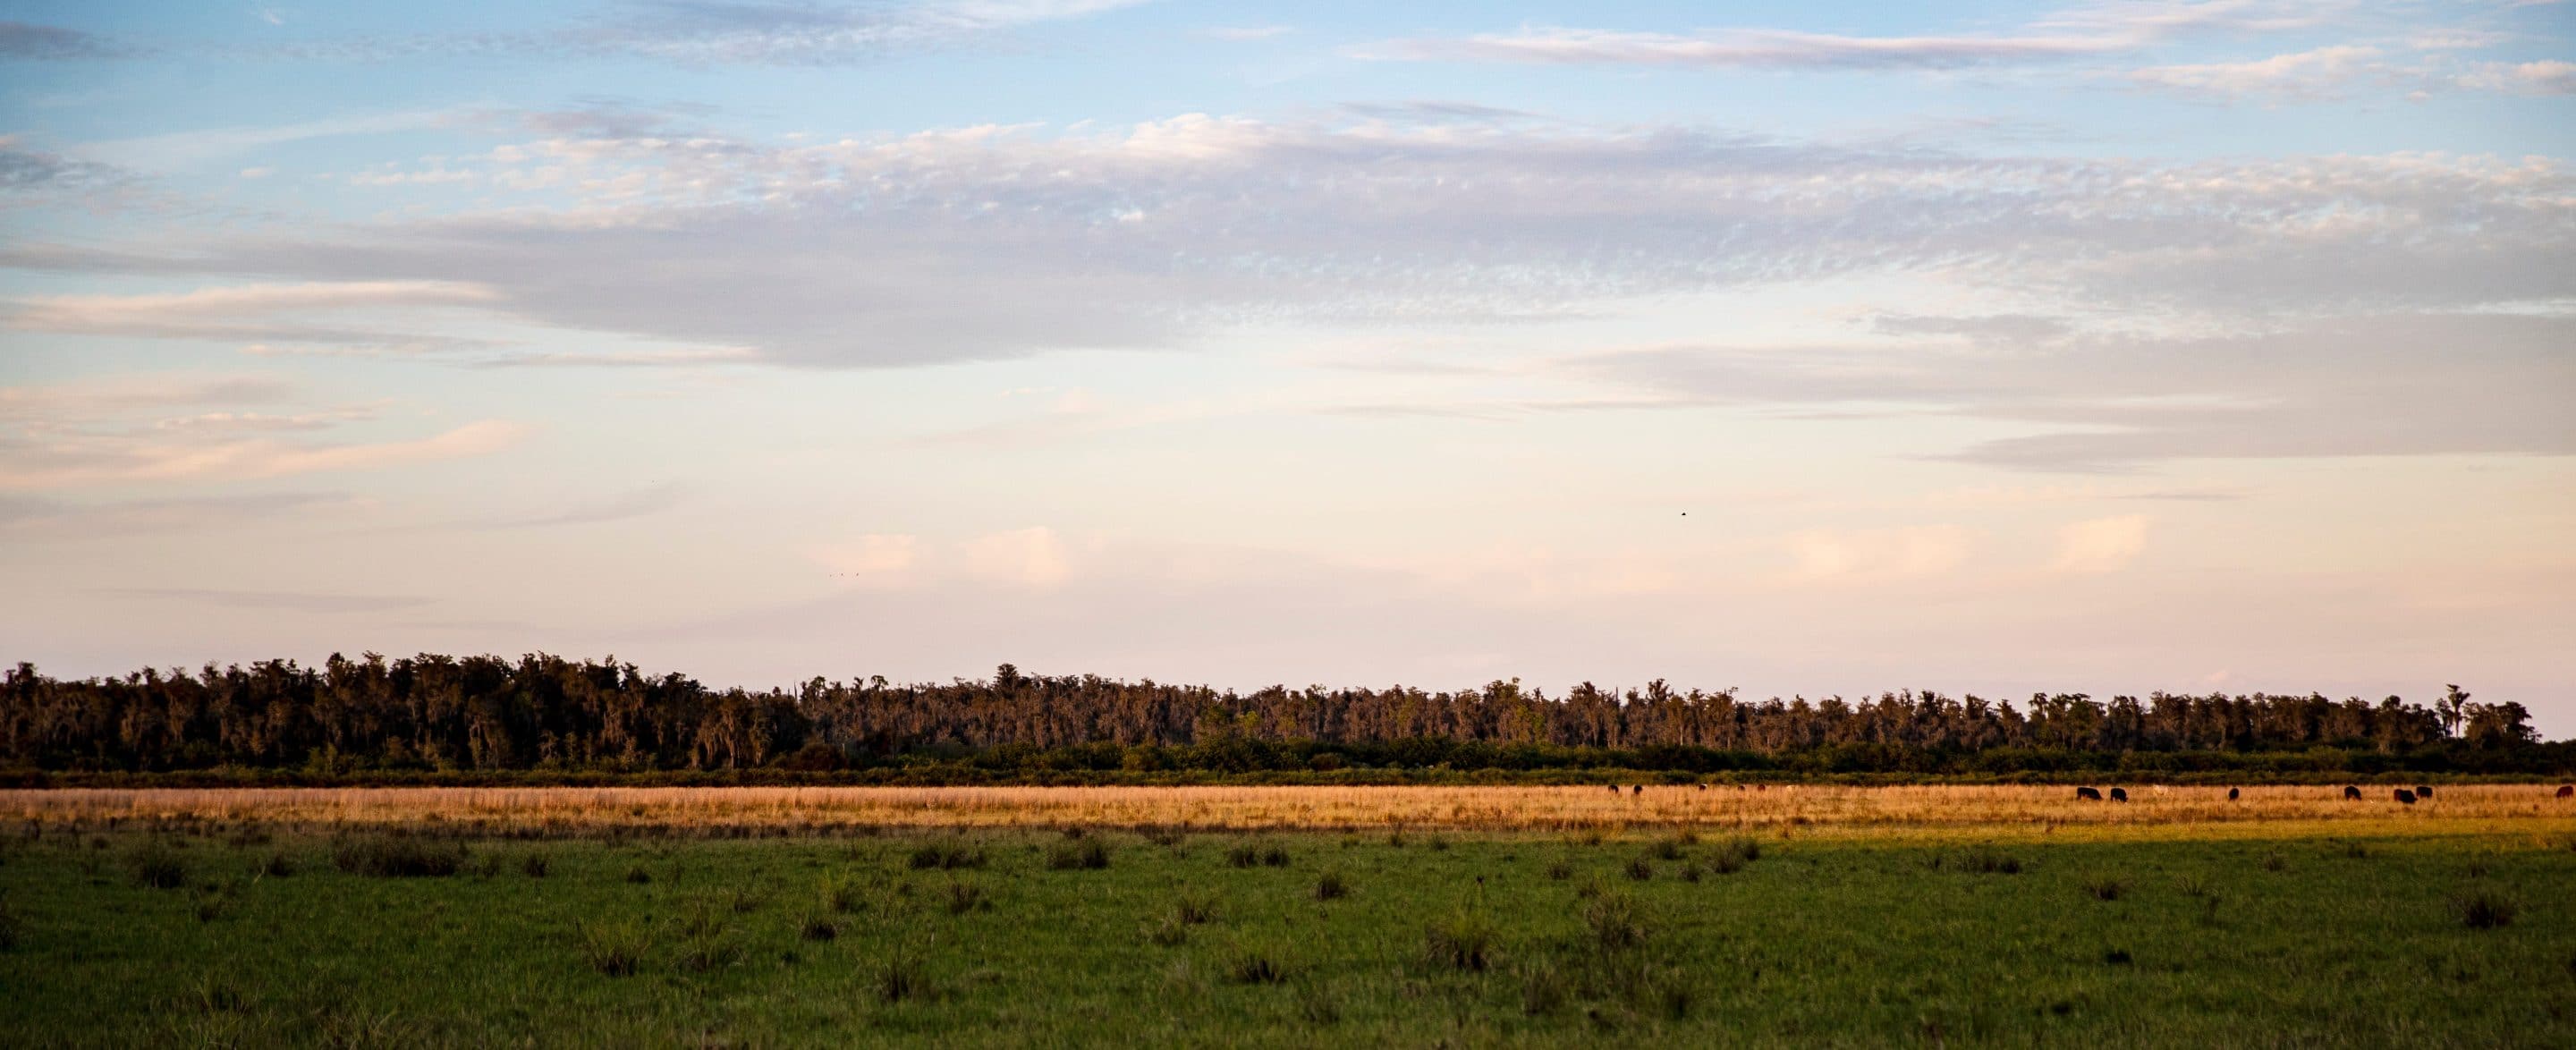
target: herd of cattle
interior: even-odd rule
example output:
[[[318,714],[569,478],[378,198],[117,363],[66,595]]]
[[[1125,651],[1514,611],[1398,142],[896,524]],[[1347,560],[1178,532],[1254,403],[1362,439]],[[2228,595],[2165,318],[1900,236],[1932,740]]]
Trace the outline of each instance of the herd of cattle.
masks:
[[[2398,788],[2393,791],[2393,801],[2409,805],[2434,797],[2434,787],[2427,785],[2419,785],[2411,789]],[[2103,790],[2090,786],[2081,786],[2076,789],[2077,800],[2104,801],[2105,797]],[[2360,787],[2347,785],[2342,788],[2342,797],[2349,801],[2361,801],[2364,797]],[[2109,788],[2108,801],[2124,803],[2130,801],[2129,795],[2123,787]],[[2555,793],[2557,799],[2576,799],[2576,784],[2558,786]],[[2232,802],[2240,800],[2240,788],[2229,787],[2226,798]],[[1632,784],[1626,788],[1631,795],[1642,795],[1645,785]],[[1621,792],[1621,785],[1608,785],[1609,791],[1615,795]],[[1767,790],[1767,785],[1752,785],[1751,790]],[[1704,792],[1710,785],[1701,782],[1695,786]],[[1737,791],[1747,790],[1747,785],[1737,784]]]

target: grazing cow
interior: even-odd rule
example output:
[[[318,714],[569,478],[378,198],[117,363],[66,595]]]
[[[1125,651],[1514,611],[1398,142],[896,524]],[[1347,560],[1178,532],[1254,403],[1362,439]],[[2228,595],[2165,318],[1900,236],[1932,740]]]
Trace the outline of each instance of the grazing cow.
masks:
[[[2413,792],[2403,788],[2394,789],[2393,796],[2394,800],[2402,804],[2411,805],[2415,804],[2418,796]]]
[[[1608,786],[1608,790],[1615,795],[1615,794],[1619,793],[1620,789],[1618,785],[1613,784]]]
[[[1767,784],[1757,784],[1754,789],[1756,792],[1767,791]]]
[[[2227,793],[2227,799],[2232,802],[2237,801],[2240,796],[2240,790],[2232,786]]]
[[[1632,785],[1630,789],[1632,797],[1642,795],[1643,785]]]
[[[2100,791],[2093,787],[2086,786],[2077,788],[2077,799],[2082,800],[2088,800],[2101,801],[2103,797]]]
[[[2555,794],[2556,798],[2564,799],[2576,797],[2576,785],[2562,785]]]
[[[2109,790],[2110,801],[2125,803],[2129,801],[2129,796],[2125,789],[2119,787],[2115,787]]]
[[[1706,783],[1700,783],[1696,785],[1698,790],[1703,791],[1707,790],[1708,786]]]
[[[2428,800],[2433,797],[2434,789],[2428,785],[2418,785],[2413,789],[2415,793],[2419,798]]]
[[[2362,799],[2362,795],[2357,786],[2346,785],[2343,790],[2343,796],[2346,800],[2353,801],[2358,801]]]

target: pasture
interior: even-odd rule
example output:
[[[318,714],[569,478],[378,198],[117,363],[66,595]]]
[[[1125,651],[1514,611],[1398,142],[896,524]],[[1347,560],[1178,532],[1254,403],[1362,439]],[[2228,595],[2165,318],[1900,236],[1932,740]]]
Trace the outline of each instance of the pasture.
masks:
[[[2071,788],[1597,788],[662,789],[22,792],[0,795],[1,1042],[10,1045],[473,1045],[757,1046],[919,1041],[951,1045],[2167,1045],[2566,1046],[2576,1034],[2576,807],[2537,785],[2456,785],[2412,806],[2320,788],[2136,789],[2133,803],[2076,802]]]

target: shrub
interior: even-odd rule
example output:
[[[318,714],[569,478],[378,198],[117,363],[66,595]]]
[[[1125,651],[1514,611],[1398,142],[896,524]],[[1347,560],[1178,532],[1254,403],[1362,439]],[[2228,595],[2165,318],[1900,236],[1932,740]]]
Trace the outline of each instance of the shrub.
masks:
[[[2126,881],[2115,878],[2104,877],[2087,880],[2081,885],[2085,892],[2097,900],[2106,901],[2115,901],[2125,894],[2128,888]]]
[[[438,843],[408,836],[373,836],[343,840],[334,846],[333,863],[342,871],[370,877],[442,877],[454,875],[464,866],[467,858],[465,846],[457,842]]]
[[[1286,980],[1286,968],[1267,953],[1246,949],[1237,952],[1227,963],[1226,973],[1229,980],[1243,984],[1274,984]]]
[[[583,925],[581,937],[581,948],[584,959],[590,967],[601,974],[613,977],[629,976],[637,972],[649,947],[649,935],[638,925],[630,923],[595,922]]]
[[[1642,944],[1648,933],[1646,918],[1636,900],[1625,892],[1605,891],[1594,896],[1584,908],[1583,918],[1592,943],[1605,950],[1624,950]]]
[[[1048,863],[1050,868],[1060,870],[1089,869],[1103,869],[1109,866],[1109,852],[1105,844],[1096,839],[1085,839],[1078,842],[1057,847],[1051,852]]]
[[[134,854],[132,862],[137,881],[143,886],[159,889],[174,889],[184,885],[188,877],[187,864],[175,850],[156,840],[145,845]]]
[[[1320,875],[1313,892],[1316,900],[1327,901],[1343,898],[1349,894],[1350,887],[1345,877],[1337,871],[1327,871]]]
[[[2509,925],[2518,914],[2518,903],[2494,890],[2482,887],[2473,889],[2454,898],[2451,907],[2463,924],[2472,929],[2494,929]]]
[[[1481,972],[1491,964],[1496,933],[1491,921],[1477,912],[1462,911],[1448,919],[1431,923],[1426,930],[1426,953],[1432,962],[1456,969]]]

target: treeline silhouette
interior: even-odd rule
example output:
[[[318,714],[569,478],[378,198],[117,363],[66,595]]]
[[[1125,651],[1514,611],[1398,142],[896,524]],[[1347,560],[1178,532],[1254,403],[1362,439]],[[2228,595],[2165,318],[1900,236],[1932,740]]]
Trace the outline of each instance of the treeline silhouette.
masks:
[[[679,674],[648,675],[629,662],[427,654],[395,660],[371,653],[307,668],[286,660],[79,680],[54,680],[21,662],[0,681],[0,766],[39,780],[48,772],[286,771],[345,781],[424,775],[490,779],[718,774],[737,780],[831,774],[849,780],[1110,779],[1194,771],[1227,775],[1306,773],[1365,780],[1367,771],[1605,772],[1969,775],[2228,772],[2278,776],[2426,772],[2551,774],[2576,766],[2576,742],[2541,743],[2520,703],[2479,703],[2455,686],[2432,704],[2282,695],[2033,696],[2023,703],[1909,690],[1866,699],[1744,699],[1733,691],[1676,690],[1660,680],[1620,692],[1585,683],[1555,697],[1508,680],[1466,690],[1271,688],[1248,692],[1082,676],[1030,676],[1005,663],[989,680],[926,684],[813,679],[795,690],[712,689]]]

